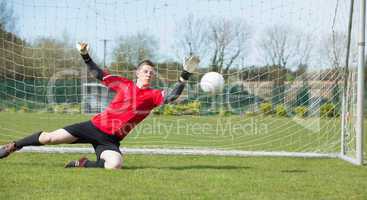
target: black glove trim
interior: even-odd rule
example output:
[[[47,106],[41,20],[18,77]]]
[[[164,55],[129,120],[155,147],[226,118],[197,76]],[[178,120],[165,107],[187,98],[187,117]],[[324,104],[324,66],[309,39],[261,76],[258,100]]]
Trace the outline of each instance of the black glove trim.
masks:
[[[82,57],[84,61],[84,62],[88,63],[87,62],[91,61],[91,59],[89,55],[90,54],[84,54],[86,55],[81,54]]]
[[[181,77],[185,80],[187,81],[192,74],[192,73],[189,72],[185,70],[184,69],[181,73]]]

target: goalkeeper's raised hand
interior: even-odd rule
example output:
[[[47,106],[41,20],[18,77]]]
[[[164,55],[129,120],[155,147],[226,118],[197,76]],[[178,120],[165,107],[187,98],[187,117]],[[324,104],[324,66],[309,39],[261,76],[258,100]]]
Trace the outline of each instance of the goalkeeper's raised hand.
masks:
[[[199,57],[191,55],[189,57],[185,58],[183,65],[183,69],[179,80],[173,89],[173,90],[164,96],[164,103],[170,103],[176,100],[181,94],[184,89],[186,82],[192,74],[196,69],[197,68],[200,61]]]
[[[86,63],[90,61],[91,61],[91,59],[89,55],[89,45],[87,43],[83,42],[77,42],[76,45],[76,47],[83,59]]]
[[[102,81],[103,79],[103,70],[98,67],[93,61],[90,57],[89,54],[89,46],[87,43],[81,42],[77,42],[76,45],[76,47],[83,59],[86,64],[87,64],[88,68],[97,79]]]
[[[77,42],[76,45],[77,50],[78,50],[81,55],[87,55],[89,51],[89,45],[87,43],[81,42]]]
[[[181,74],[180,80],[183,81],[187,81],[192,74],[196,69],[197,68],[200,61],[199,57],[191,55],[192,56],[188,56],[190,57],[185,58],[183,65],[183,70]]]

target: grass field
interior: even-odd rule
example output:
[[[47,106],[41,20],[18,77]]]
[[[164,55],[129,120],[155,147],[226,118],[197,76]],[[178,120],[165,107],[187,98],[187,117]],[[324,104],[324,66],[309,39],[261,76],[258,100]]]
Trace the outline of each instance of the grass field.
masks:
[[[122,170],[110,171],[99,169],[62,169],[64,162],[79,156],[70,154],[40,154],[19,153],[0,162],[0,199],[87,199],[223,199],[249,199],[274,200],[283,199],[325,200],[358,199],[363,200],[367,199],[367,172],[366,167],[357,167],[336,159],[269,158],[200,157],[194,156],[156,156],[128,155],[124,157],[126,161]]]
[[[339,120],[333,118],[329,119],[307,119],[301,120],[293,118],[269,117],[258,116],[252,117],[245,117],[235,116],[229,117],[207,116],[154,116],[147,119],[136,127],[132,133],[123,141],[122,146],[128,147],[202,147],[243,150],[280,151],[315,152],[335,152],[339,150],[340,130]],[[88,120],[91,116],[77,115],[37,113],[0,113],[0,143],[4,143],[8,141],[20,138],[30,133],[40,130],[50,131],[68,125],[78,122]]]
[[[12,156],[0,161],[0,199],[273,199],[313,199],[334,200],[345,199],[367,199],[367,173],[366,166],[359,167],[337,159],[307,159],[299,158],[247,157],[179,156],[125,155],[123,169],[114,171],[98,169],[64,169],[63,166],[66,161],[79,158],[81,154],[57,154],[17,153]],[[337,119],[323,119],[316,123],[311,119],[300,121],[290,118],[258,117],[192,117],[188,116],[174,117],[153,116],[142,123],[121,145],[128,147],[206,147],[228,149],[282,151],[306,151],[333,152],[339,149],[339,123]],[[91,116],[77,115],[65,115],[30,113],[10,113],[0,112],[0,145],[41,129],[49,131],[75,122],[87,120]],[[318,125],[318,131],[311,128]],[[94,158],[94,154],[87,157]]]

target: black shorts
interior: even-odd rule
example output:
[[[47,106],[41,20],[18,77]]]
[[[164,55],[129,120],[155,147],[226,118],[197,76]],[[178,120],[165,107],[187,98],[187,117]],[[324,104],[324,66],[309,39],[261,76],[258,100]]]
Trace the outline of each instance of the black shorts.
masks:
[[[62,128],[64,129],[72,135],[77,138],[78,138],[77,141],[73,142],[74,143],[88,143],[92,144],[95,150],[96,156],[97,154],[97,159],[100,159],[100,156],[102,152],[106,150],[110,150],[115,151],[121,154],[121,152],[119,148],[120,144],[119,140],[113,135],[109,135],[103,132],[93,125],[91,121],[88,121],[84,122],[78,123]]]

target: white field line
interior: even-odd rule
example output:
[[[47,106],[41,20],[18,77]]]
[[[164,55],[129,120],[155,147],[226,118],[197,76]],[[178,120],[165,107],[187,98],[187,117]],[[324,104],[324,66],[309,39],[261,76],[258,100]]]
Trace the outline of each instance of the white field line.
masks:
[[[274,152],[256,151],[227,150],[211,149],[195,149],[191,148],[189,149],[183,148],[179,149],[159,148],[119,148],[123,154],[137,154],[160,155],[201,155],[224,156],[228,156],[247,157],[252,156],[293,157],[304,157],[327,158],[336,158],[340,156],[336,153],[324,153],[302,152],[292,152],[278,151]],[[94,149],[85,147],[25,147],[18,152],[28,152],[51,153],[94,153]]]

